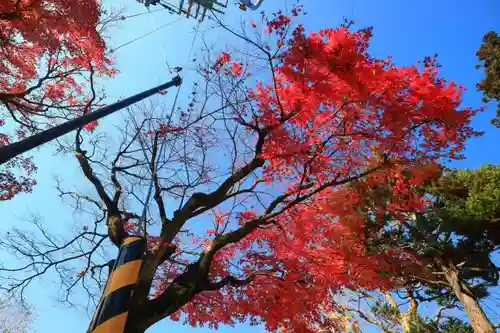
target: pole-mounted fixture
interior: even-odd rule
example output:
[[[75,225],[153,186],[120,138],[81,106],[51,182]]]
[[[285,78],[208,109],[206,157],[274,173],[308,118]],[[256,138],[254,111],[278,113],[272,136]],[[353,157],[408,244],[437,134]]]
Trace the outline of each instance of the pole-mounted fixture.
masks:
[[[13,158],[30,150],[60,137],[87,124],[100,119],[140,101],[155,94],[174,86],[179,86],[182,82],[181,76],[177,76],[170,81],[122,100],[101,108],[93,112],[87,113],[79,117],[56,126],[14,143],[0,148],[0,165],[5,163]]]

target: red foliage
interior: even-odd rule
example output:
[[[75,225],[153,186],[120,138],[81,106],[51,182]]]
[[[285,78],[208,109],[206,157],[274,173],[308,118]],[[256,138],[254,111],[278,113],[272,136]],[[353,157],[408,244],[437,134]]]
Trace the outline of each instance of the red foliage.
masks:
[[[237,77],[242,75],[243,73],[243,66],[239,63],[233,63],[231,69],[231,73],[235,76]]]
[[[111,62],[105,55],[105,44],[99,33],[98,26],[101,13],[100,6],[96,0],[86,1],[75,0],[71,1],[51,0],[46,1],[32,0],[9,0],[0,2],[0,57],[3,61],[0,65],[0,102],[13,113],[19,112],[16,119],[20,120],[42,115],[64,117],[64,111],[79,113],[92,97],[84,91],[89,87],[89,72],[93,75],[110,75],[114,73],[110,66]]]
[[[171,301],[168,311],[186,300],[185,305],[170,317],[175,320],[183,316],[192,325],[207,325],[231,324],[249,319],[253,325],[262,322],[272,331],[283,329],[287,332],[315,332],[312,324],[322,322],[326,313],[335,309],[336,304],[332,293],[342,288],[390,289],[398,280],[385,274],[403,266],[408,269],[422,268],[412,254],[396,248],[384,253],[369,253],[364,244],[368,208],[377,222],[386,212],[397,217],[399,211],[417,211],[423,209],[427,201],[415,188],[433,176],[441,159],[458,159],[467,139],[476,134],[469,126],[470,120],[477,110],[460,109],[462,87],[439,77],[435,59],[427,58],[422,66],[397,67],[390,59],[375,59],[367,53],[372,32],[368,29],[351,32],[348,28],[328,29],[308,34],[301,25],[292,30],[292,19],[280,12],[270,19],[264,18],[268,32],[274,34],[278,51],[276,57],[268,44],[257,46],[273,63],[272,83],[258,83],[253,89],[243,90],[251,104],[233,104],[231,117],[224,116],[223,122],[234,121],[264,142],[256,159],[264,161],[263,173],[247,165],[232,174],[252,174],[254,185],[271,184],[281,202],[267,212],[242,203],[233,204],[233,210],[213,212],[213,223],[202,236],[184,228],[166,234],[174,239],[164,239],[163,227],[178,224],[162,222],[162,236],[148,236],[148,252],[153,253],[169,248],[175,249],[157,271],[152,298],[158,298],[177,279],[185,285],[174,292],[195,287],[194,298]],[[200,70],[207,80],[213,76],[224,76],[231,85],[248,77],[247,66],[224,51],[214,63]],[[169,134],[176,136],[190,130],[165,123],[145,133],[156,140]],[[198,203],[190,200],[177,213],[178,221],[211,210],[210,202],[190,212],[191,202]],[[376,184],[383,184],[387,200],[374,205],[366,201],[377,197],[372,191]],[[210,262],[207,282],[197,275],[198,261],[205,258]],[[49,86],[44,91],[53,99],[67,98],[66,93]],[[235,191],[244,189],[251,175],[227,186]],[[126,221],[124,227],[131,234],[139,234],[138,222]],[[293,9],[292,17],[302,12],[301,6]],[[85,129],[92,131],[96,124],[89,124]],[[194,110],[194,98],[187,111]],[[197,164],[187,161],[185,167]],[[201,126],[195,131],[202,136]],[[248,148],[252,143],[242,142]]]
[[[89,132],[94,132],[98,125],[98,122],[96,121],[94,121],[89,123],[85,125],[84,124],[84,129]]]
[[[52,125],[57,121],[83,113],[99,98],[91,88],[96,75],[112,75],[111,61],[105,56],[105,44],[99,33],[100,6],[97,0],[84,1],[80,0],[5,0],[0,2],[0,97],[1,111],[5,112],[3,120],[13,120],[9,123],[10,135],[3,134],[2,144],[4,145],[16,136],[20,138],[35,130]],[[8,165],[1,166],[3,170],[15,168],[11,171],[2,171],[2,200],[8,199],[19,192],[29,192],[34,183],[29,177],[35,168],[29,159],[21,158]],[[95,128],[94,124],[89,124],[85,128],[91,132]],[[24,171],[28,173],[28,179],[17,175]]]
[[[227,64],[231,61],[231,57],[229,53],[225,52],[222,52],[222,53],[219,57],[215,63],[212,67],[212,68],[215,72],[219,72],[222,67]]]
[[[380,213],[422,209],[427,201],[414,188],[434,175],[437,164],[444,158],[458,159],[468,137],[478,134],[469,127],[470,120],[477,110],[460,109],[462,87],[438,77],[438,67],[433,59],[427,58],[423,66],[397,67],[389,59],[375,59],[367,51],[372,33],[370,29],[351,32],[347,28],[327,29],[308,35],[300,24],[288,40],[283,40],[291,25],[290,18],[279,12],[267,24],[267,31],[276,33],[279,47],[285,46],[274,69],[275,82],[267,84],[259,83],[248,98],[256,100],[256,112],[249,116],[245,106],[233,110],[238,122],[250,128],[258,127],[267,133],[261,156],[265,161],[263,180],[276,186],[285,186],[291,198],[283,203],[289,208],[276,215],[272,224],[254,230],[242,240],[224,247],[216,253],[210,276],[213,281],[220,281],[230,275],[243,279],[252,278],[252,282],[243,286],[229,286],[220,290],[201,293],[181,309],[187,322],[193,325],[206,323],[215,327],[221,323],[229,324],[249,318],[253,324],[263,320],[269,330],[284,329],[288,332],[314,332],[311,323],[321,322],[325,313],[334,308],[335,302],[329,293],[342,287],[390,289],[397,281],[380,273],[393,271],[394,266],[419,267],[413,255],[396,249],[382,254],[369,254],[363,245],[363,228],[366,217],[359,208],[365,204],[369,188],[375,184],[389,184],[390,202],[379,207]],[[235,215],[215,214],[214,227],[208,230],[205,241],[200,241],[203,252],[208,253],[222,232],[217,228],[231,218],[237,227],[256,221],[263,212],[244,210]],[[207,77],[224,69],[237,67],[228,53],[223,53],[213,66],[200,70]],[[318,190],[311,197],[294,204],[293,199],[310,183]],[[171,270],[156,284],[158,297],[175,276]],[[180,312],[170,317],[179,320]],[[233,77],[235,70],[229,70],[228,76]],[[413,177],[403,176],[411,170]]]
[[[32,158],[20,157],[16,157],[0,167],[0,201],[11,200],[17,193],[30,193],[34,185],[36,185],[36,181],[30,177],[37,170],[31,159]],[[10,144],[12,142],[10,136],[4,133],[0,133],[0,147]],[[4,122],[0,120],[0,127],[4,125]]]

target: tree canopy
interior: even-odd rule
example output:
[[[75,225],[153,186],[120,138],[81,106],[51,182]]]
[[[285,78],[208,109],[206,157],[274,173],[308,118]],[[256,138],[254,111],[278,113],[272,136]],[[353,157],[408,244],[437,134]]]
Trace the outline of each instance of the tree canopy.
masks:
[[[106,54],[105,44],[101,34],[103,29],[114,17],[103,12],[98,1],[20,0],[6,0],[0,4],[0,95],[0,146],[4,146],[46,127],[87,112],[101,101],[103,95],[93,87],[97,76],[111,76],[114,72],[110,59]],[[36,182],[32,177],[37,168],[29,157],[23,156],[14,159],[0,167],[0,201],[9,200],[18,193],[31,191]]]
[[[445,308],[463,307],[473,327],[479,332],[494,332],[493,327],[479,305],[479,301],[487,296],[487,287],[496,286],[499,278],[498,269],[491,256],[498,248],[498,187],[500,179],[500,167],[487,165],[475,170],[440,170],[416,191],[425,195],[427,199],[425,205],[401,211],[397,215],[384,213],[382,220],[386,222],[380,226],[381,219],[375,219],[366,209],[363,213],[367,220],[365,232],[370,235],[367,245],[371,251],[384,251],[391,247],[412,256],[426,269],[410,272],[406,269],[396,269],[394,273],[408,286],[420,285],[415,291],[419,300],[433,300]],[[387,193],[387,185],[379,184],[370,189],[376,196],[376,200],[368,199],[372,211],[383,205],[391,204],[392,198]],[[404,182],[412,182],[413,174],[407,173]]]
[[[170,113],[160,106],[141,107],[117,130],[121,137],[119,146],[104,148],[102,138],[87,139],[78,131],[73,148],[84,178],[93,189],[93,196],[59,187],[61,196],[75,199],[80,210],[95,221],[79,228],[74,238],[61,243],[45,231],[42,223],[36,222],[40,236],[28,235],[19,229],[4,238],[1,243],[21,255],[29,254],[27,264],[15,272],[10,290],[21,290],[43,270],[58,269],[72,260],[81,260],[79,273],[61,278],[69,294],[76,285],[99,288],[98,272],[108,265],[98,255],[106,243],[118,246],[130,235],[145,235],[148,240],[130,310],[128,323],[130,331],[141,332],[166,317],[176,320],[183,318],[192,325],[232,324],[249,319],[252,324],[263,323],[269,331],[314,332],[316,324],[328,322],[326,314],[338,306],[331,294],[342,287],[390,290],[400,282],[386,273],[401,267],[411,270],[421,267],[421,262],[404,251],[368,252],[365,246],[365,218],[358,209],[365,206],[366,193],[373,184],[385,183],[392,202],[372,214],[397,214],[401,211],[423,209],[428,200],[417,188],[434,175],[440,159],[459,159],[467,139],[477,134],[469,125],[476,110],[461,106],[462,87],[439,76],[436,59],[429,57],[419,64],[406,67],[396,66],[389,58],[381,59],[371,56],[368,51],[372,29],[352,30],[345,26],[310,32],[293,21],[303,10],[300,6],[292,8],[290,16],[280,12],[262,17],[263,27],[253,22],[241,32],[219,23],[222,29],[243,41],[253,58],[247,59],[230,50],[207,53],[188,105]],[[152,180],[153,192],[147,221],[138,210],[142,201],[137,195],[146,191]],[[251,72],[252,65],[268,69],[267,78],[254,77]],[[272,44],[250,36],[258,28],[272,39]],[[39,249],[44,244],[53,244],[44,250]],[[13,271],[0,269],[6,275]]]
[[[477,68],[483,68],[486,77],[480,81],[477,86],[478,90],[482,92],[484,95],[483,101],[486,102],[492,100],[500,101],[500,38],[495,31],[490,31],[484,35],[482,43],[477,53],[477,55],[482,64],[477,66]],[[498,127],[500,126],[500,104],[497,108],[497,116],[492,121],[493,124]]]

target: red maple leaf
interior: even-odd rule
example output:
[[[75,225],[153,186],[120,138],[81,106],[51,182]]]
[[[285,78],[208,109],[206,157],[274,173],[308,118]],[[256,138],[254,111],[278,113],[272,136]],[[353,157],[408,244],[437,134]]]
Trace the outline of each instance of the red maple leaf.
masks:
[[[95,131],[96,127],[97,129],[98,123],[97,121],[93,121],[83,126],[86,131],[91,132]]]

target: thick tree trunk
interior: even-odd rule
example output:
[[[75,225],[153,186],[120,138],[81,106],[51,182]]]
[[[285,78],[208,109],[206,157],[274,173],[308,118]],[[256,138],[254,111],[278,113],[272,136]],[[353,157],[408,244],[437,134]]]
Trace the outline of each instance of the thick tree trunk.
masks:
[[[495,333],[495,330],[492,324],[485,314],[477,300],[475,298],[470,288],[460,278],[458,269],[453,266],[446,266],[442,266],[447,281],[451,286],[454,293],[463,306],[472,327],[476,333]]]

